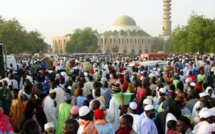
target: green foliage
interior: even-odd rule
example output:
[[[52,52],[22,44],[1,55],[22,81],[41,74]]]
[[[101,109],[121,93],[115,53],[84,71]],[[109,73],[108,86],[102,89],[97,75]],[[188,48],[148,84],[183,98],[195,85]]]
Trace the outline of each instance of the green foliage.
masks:
[[[214,52],[215,50],[215,21],[212,19],[205,18],[205,17],[201,15],[197,15],[194,13],[193,12],[189,20],[188,21],[187,25],[183,26],[177,26],[173,31],[171,37],[171,44],[172,42],[174,52],[181,53],[185,53],[190,52],[194,53],[198,52],[203,53]]]
[[[44,39],[43,39],[41,34],[37,31],[31,31],[27,34],[28,44],[30,44],[29,47],[31,47],[31,52],[34,53],[42,52],[46,52],[46,51],[48,48],[48,44],[44,42]]]
[[[119,47],[117,45],[113,45],[111,48],[111,49],[113,53],[117,53],[119,51]]]
[[[153,53],[157,53],[159,51],[163,51],[163,45],[165,45],[165,41],[160,37],[154,37],[154,44],[152,46],[152,51]]]
[[[81,52],[85,53],[88,52],[92,53],[95,52],[98,47],[97,44],[97,37],[96,35],[98,34],[97,31],[94,31],[90,28],[86,28],[80,31],[76,31],[75,33],[70,36],[70,42],[69,40],[66,44],[66,51],[69,53],[75,53],[73,52],[77,53],[80,52],[81,54]]]
[[[46,44],[39,33],[35,31],[36,32],[32,32],[28,33],[24,27],[15,19],[6,20],[4,19],[0,16],[0,41],[3,42],[6,48],[7,54],[15,54],[27,52],[28,53],[34,53],[45,52],[48,47],[48,44]],[[38,49],[38,46],[41,46],[41,49]]]
[[[152,46],[152,53],[157,53],[159,51],[163,51],[167,53],[172,53],[173,49],[171,43],[171,38],[170,38],[167,40],[165,40],[161,37],[154,37],[154,44]]]

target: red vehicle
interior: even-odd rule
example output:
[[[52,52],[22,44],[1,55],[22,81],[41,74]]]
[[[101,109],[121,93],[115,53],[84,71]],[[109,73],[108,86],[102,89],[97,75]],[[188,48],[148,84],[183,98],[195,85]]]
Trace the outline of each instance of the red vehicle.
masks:
[[[164,53],[151,53],[147,54],[141,54],[140,57],[141,60],[147,59],[148,60],[158,60],[163,58],[167,58],[168,56],[168,54]]]

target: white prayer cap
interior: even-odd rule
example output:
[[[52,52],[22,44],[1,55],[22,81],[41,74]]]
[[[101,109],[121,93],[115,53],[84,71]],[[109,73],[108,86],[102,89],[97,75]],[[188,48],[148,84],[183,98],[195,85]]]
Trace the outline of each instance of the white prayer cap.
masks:
[[[166,89],[165,88],[161,88],[158,90],[162,93],[166,94]]]
[[[187,63],[186,62],[185,66],[189,66],[191,64]]]
[[[65,72],[62,72],[60,73],[62,77],[63,76],[65,79],[67,77],[67,73]]]
[[[209,96],[209,93],[207,92],[203,92],[198,94],[200,95],[198,96],[202,97]]]
[[[146,111],[153,110],[154,108],[154,106],[152,105],[148,105],[144,107],[145,112]]]
[[[153,96],[147,96],[147,99],[153,100]]]
[[[73,88],[70,86],[68,86],[67,89],[71,90]]]
[[[87,77],[88,75],[88,73],[86,72],[84,72],[84,76]]]
[[[209,89],[213,90],[212,87],[208,86],[206,89],[206,91],[211,90]]]
[[[103,82],[108,81],[106,77],[102,77],[100,82],[102,83]]]
[[[201,109],[199,113],[200,118],[207,118],[213,116],[214,116],[214,112],[213,111],[209,109],[204,107],[204,108]]]
[[[79,110],[79,116],[84,116],[88,114],[89,112],[90,114],[90,108],[86,106],[82,106]]]
[[[137,106],[136,102],[130,102],[129,106],[132,110],[136,110]]]
[[[55,79],[60,79],[61,77],[59,73],[58,73],[55,75]]]
[[[50,128],[54,128],[54,126],[52,122],[49,122],[44,125],[44,129],[46,130]]]
[[[56,93],[56,91],[52,89],[50,89],[49,92],[49,94],[54,93]]]
[[[156,68],[154,66],[153,71],[156,71]]]
[[[190,85],[191,86],[195,87],[196,85],[196,83],[195,82],[191,82]]]
[[[150,85],[150,90],[156,90],[157,86],[155,84],[151,84],[153,85]]]
[[[152,105],[152,100],[146,98],[145,100],[144,98],[143,104],[150,105]]]

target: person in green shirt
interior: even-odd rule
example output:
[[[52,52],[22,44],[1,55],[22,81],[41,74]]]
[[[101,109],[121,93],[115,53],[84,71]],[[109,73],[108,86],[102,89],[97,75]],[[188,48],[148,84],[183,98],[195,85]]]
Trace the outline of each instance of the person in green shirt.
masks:
[[[8,87],[7,81],[3,81],[2,84],[1,86],[0,84],[0,107],[2,107],[4,111],[5,114],[8,115],[9,115],[11,104],[12,100],[12,96],[11,91]]]
[[[71,95],[68,93],[67,92],[64,96],[65,103],[61,103],[59,106],[58,120],[57,121],[56,134],[62,134],[63,130],[63,127],[62,127],[64,123],[68,118],[69,120],[71,105],[70,106],[71,102]]]
[[[201,84],[207,83],[207,79],[205,73],[204,75],[204,70],[203,69],[199,69],[199,74],[197,76],[197,82],[199,83],[203,83]]]

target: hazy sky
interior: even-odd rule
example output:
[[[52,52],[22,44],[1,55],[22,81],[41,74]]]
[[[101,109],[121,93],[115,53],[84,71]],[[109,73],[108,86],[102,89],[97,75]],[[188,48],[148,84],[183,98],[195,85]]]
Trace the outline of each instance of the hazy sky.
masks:
[[[108,29],[117,18],[122,15],[127,15],[131,17],[136,21],[137,25],[141,27],[146,32],[153,36],[157,36],[162,33],[162,0],[0,0],[0,16],[6,19],[16,18],[28,31],[33,30],[38,30],[44,37],[46,42],[51,43],[51,38],[57,36],[62,36],[70,33],[72,29],[90,27],[94,29],[97,29],[99,33],[101,33]],[[185,25],[192,11],[195,11],[197,14],[204,15],[209,18],[215,18],[215,0],[172,0],[172,30],[177,25]]]

